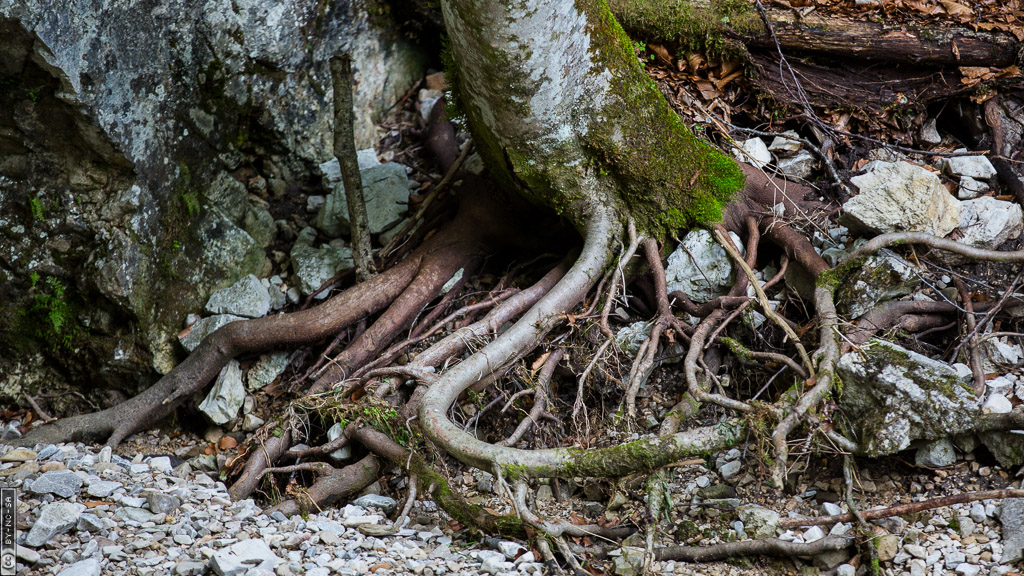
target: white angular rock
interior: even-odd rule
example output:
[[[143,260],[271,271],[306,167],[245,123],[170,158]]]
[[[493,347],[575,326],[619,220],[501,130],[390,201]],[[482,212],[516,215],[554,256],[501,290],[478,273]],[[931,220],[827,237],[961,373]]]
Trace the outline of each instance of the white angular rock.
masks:
[[[246,390],[241,378],[240,363],[236,360],[231,360],[221,371],[214,385],[198,408],[215,424],[222,425],[236,417],[245,400]]]
[[[220,576],[237,576],[253,569],[269,570],[273,572],[276,566],[284,560],[273,553],[267,543],[262,540],[254,539],[248,539],[236,543],[226,548],[217,551],[210,560],[210,567]]]
[[[972,155],[970,156],[958,156],[946,158],[943,163],[947,171],[955,175],[966,176],[977,179],[986,180],[996,175],[996,170],[986,156],[982,155]],[[955,152],[969,152],[964,148],[955,150]]]
[[[842,378],[843,392],[840,405],[850,419],[858,437],[862,439],[864,453],[873,456],[892,454],[908,448],[912,441],[920,439],[932,440],[947,437],[973,428],[980,409],[980,403],[969,387],[951,366],[882,340],[872,339],[858,350],[842,356],[837,364],[837,374]]]
[[[731,284],[732,270],[732,263],[724,249],[716,243],[709,231],[701,229],[689,232],[682,240],[682,245],[669,256],[666,270],[667,292],[681,291],[697,304],[708,302],[716,296],[724,293]],[[738,236],[730,232],[732,240],[743,254],[744,247]]]
[[[835,298],[840,311],[852,318],[857,318],[866,313],[878,303],[912,293],[922,280],[913,264],[892,252],[883,251],[867,258],[862,265],[848,275],[846,279],[837,289]]]
[[[754,137],[739,144],[739,148],[733,148],[733,155],[742,162],[746,162],[758,167],[762,167],[768,164],[772,161],[772,156],[764,142],[759,138]]]
[[[633,323],[623,327],[616,332],[614,340],[616,347],[624,353],[632,357],[637,355],[642,344],[650,338],[650,334],[653,324],[652,322],[641,321]]]
[[[212,294],[206,304],[205,310],[212,314],[229,314],[249,318],[258,318],[264,316],[269,312],[271,303],[267,290],[255,275],[250,274],[228,287],[217,291]]]
[[[312,245],[317,233],[311,228],[304,228],[299,234],[290,254],[292,267],[299,282],[299,289],[303,295],[309,295],[321,287],[324,283],[335,275],[354,268],[351,249],[347,247],[337,248],[327,245],[317,248]],[[325,291],[317,296],[322,299],[327,297],[329,291]],[[291,298],[290,291],[287,296]]]
[[[817,526],[813,526],[805,531],[803,535],[804,542],[809,543],[814,541],[819,540],[825,536],[824,532],[821,528]]]
[[[261,389],[274,381],[284,372],[288,365],[290,356],[288,352],[279,351],[261,355],[257,362],[247,371],[246,376],[247,386],[250,391],[255,391]]]
[[[101,572],[99,563],[96,558],[88,558],[77,562],[59,572],[57,576],[100,576]]]
[[[964,235],[960,242],[977,247],[994,249],[1009,240],[1019,238],[1024,228],[1024,212],[1019,204],[996,199],[992,197],[987,196],[962,202],[959,226]]]
[[[768,146],[768,150],[773,152],[788,153],[795,152],[801,150],[802,143],[798,140],[799,136],[795,131],[790,130],[781,133],[773,138],[772,143]]]
[[[991,393],[982,407],[983,413],[1002,414],[1011,412],[1013,407],[1008,398],[1003,393]]]
[[[941,183],[937,175],[918,166],[902,161],[894,162],[876,161],[870,163],[866,172],[850,180],[857,187],[860,193],[843,204],[844,213],[841,221],[852,229],[858,228],[877,233],[900,232],[925,232],[944,237],[960,224],[960,204]]]
[[[988,192],[990,188],[987,183],[976,180],[968,176],[962,176],[959,181],[957,193],[958,198],[962,200],[970,200],[978,197]]]
[[[78,493],[84,482],[82,478],[70,470],[52,470],[44,473],[32,482],[27,491],[37,494],[45,494],[49,493],[54,494],[62,498],[69,498]]]
[[[43,506],[38,517],[26,537],[24,542],[25,546],[35,548],[43,545],[52,538],[69,530],[75,526],[80,516],[86,508],[83,504],[64,502],[55,502]]]
[[[180,343],[190,352],[194,350],[205,337],[225,325],[234,321],[245,320],[242,317],[225,314],[204,318],[195,323],[184,337],[180,338]]]
[[[771,538],[775,536],[778,529],[780,516],[777,512],[757,505],[745,505],[739,507],[737,511],[741,522],[743,522],[745,531],[753,538]]]
[[[407,209],[409,194],[408,178],[405,166],[392,162],[360,170],[369,230],[371,234],[378,234],[390,228],[399,222]],[[315,226],[331,238],[347,234],[350,227],[346,197],[343,184],[339,181],[333,186],[333,192],[326,197],[325,203],[315,219]]]
[[[940,468],[953,465],[956,461],[956,452],[952,442],[947,438],[943,438],[938,440],[931,442],[920,448],[915,453],[915,465],[931,468]]]
[[[340,462],[347,460],[351,457],[351,446],[346,445],[330,453],[329,456],[334,460]],[[328,441],[333,441],[340,437],[344,431],[344,428],[340,422],[336,422],[327,432]]]
[[[929,144],[939,144],[942,142],[942,138],[937,129],[936,124],[936,118],[931,118],[924,123],[919,132],[919,139],[923,142]]]
[[[808,151],[802,150],[791,156],[780,158],[777,163],[778,169],[787,176],[799,179],[807,179],[812,173],[817,166],[818,159]]]

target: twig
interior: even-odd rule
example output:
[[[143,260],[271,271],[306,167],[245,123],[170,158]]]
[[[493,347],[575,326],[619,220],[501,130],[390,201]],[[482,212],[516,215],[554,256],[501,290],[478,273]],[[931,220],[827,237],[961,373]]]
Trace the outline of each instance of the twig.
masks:
[[[47,412],[43,410],[31,395],[24,391],[22,391],[22,394],[36,413],[38,414],[44,423],[48,423],[56,420],[56,418],[51,417]]]
[[[768,297],[754,275],[753,270],[749,267],[733,244],[731,239],[721,226],[716,226],[714,232],[718,242],[743,270],[754,289],[765,315],[778,325],[791,340],[796,348],[807,371],[810,375],[814,375],[814,369],[806,350],[796,333],[782,317],[771,308]]]
[[[970,362],[974,383],[973,390],[976,396],[980,397],[983,393],[985,388],[985,375],[979,346],[977,340],[973,335],[977,327],[972,299],[964,283],[960,277],[954,277],[954,284],[958,291],[966,309],[966,321],[968,333],[967,340],[967,344],[969,348]]]
[[[333,86],[334,118],[334,153],[339,163],[347,204],[351,233],[352,253],[357,275],[358,281],[363,282],[371,278],[375,271],[371,249],[371,241],[367,214],[354,140],[353,117],[353,82],[352,59],[348,54],[334,56],[329,60]]]
[[[999,489],[993,490],[971,492],[939,497],[911,503],[898,505],[878,510],[868,510],[860,512],[865,520],[872,520],[916,513],[927,510],[983,500],[996,499],[1024,498],[1024,489]],[[853,521],[855,517],[849,513],[813,518],[785,518],[780,520],[779,526],[785,528],[801,526],[821,526]]]

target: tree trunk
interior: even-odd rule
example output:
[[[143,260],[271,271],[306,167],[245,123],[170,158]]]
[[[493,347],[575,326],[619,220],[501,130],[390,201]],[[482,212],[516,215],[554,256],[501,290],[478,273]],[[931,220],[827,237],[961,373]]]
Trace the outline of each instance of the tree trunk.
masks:
[[[579,2],[479,2],[452,0],[441,3],[458,75],[454,88],[482,156],[506,183],[537,203],[552,207],[584,231],[596,207],[605,207],[621,222],[631,215],[643,231],[655,233],[718,220],[723,206],[742,185],[743,175],[734,162],[689,133],[639,63],[629,40],[602,0]]]

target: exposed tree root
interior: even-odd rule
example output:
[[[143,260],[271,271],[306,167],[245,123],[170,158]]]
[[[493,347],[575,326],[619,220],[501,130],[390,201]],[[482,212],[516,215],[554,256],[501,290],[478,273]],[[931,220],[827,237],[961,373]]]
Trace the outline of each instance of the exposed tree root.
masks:
[[[749,540],[734,542],[728,542],[706,546],[678,546],[659,548],[655,550],[655,558],[660,561],[670,560],[692,562],[712,562],[740,556],[769,556],[799,558],[808,558],[832,551],[841,550],[854,544],[854,539],[842,536],[826,536],[825,538],[809,543],[801,543],[776,539]]]
[[[858,513],[866,520],[872,520],[916,513],[921,511],[984,500],[998,500],[1012,498],[1024,498],[1024,490],[1018,489],[1000,489],[993,490],[969,492],[919,501],[880,509],[862,511]],[[826,526],[855,520],[855,516],[849,512],[844,514],[814,518],[783,518],[778,525],[783,528],[803,526]]]
[[[328,464],[321,463],[329,469],[319,473],[315,481],[300,497],[282,502],[264,511],[268,515],[278,511],[288,516],[326,508],[343,499],[358,493],[380,478],[381,462],[375,455],[368,455],[357,462],[336,470]]]

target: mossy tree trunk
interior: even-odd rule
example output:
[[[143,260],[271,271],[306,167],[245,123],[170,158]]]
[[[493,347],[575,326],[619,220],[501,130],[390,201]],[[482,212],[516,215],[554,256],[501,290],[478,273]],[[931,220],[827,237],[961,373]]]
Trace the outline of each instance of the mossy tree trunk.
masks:
[[[442,11],[450,40],[458,104],[465,113],[476,143],[492,170],[534,202],[552,207],[583,231],[597,206],[612,211],[620,222],[632,216],[642,231],[654,235],[666,230],[702,224],[721,218],[721,208],[743,184],[743,175],[735,163],[691,134],[673,111],[637,59],[631,40],[617,23],[604,0],[520,1],[514,2],[451,0],[442,2]]]

